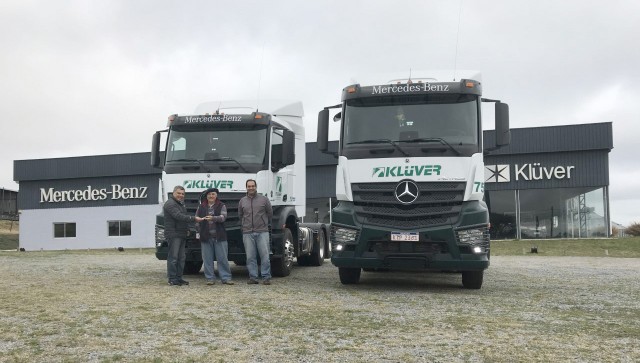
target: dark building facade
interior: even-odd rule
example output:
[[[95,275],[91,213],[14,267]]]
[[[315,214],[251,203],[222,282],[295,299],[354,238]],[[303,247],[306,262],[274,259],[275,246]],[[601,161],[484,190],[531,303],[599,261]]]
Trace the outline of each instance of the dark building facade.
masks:
[[[491,231],[492,239],[567,238],[588,238],[610,236],[609,188],[609,153],[613,147],[611,122],[604,123],[513,129],[511,145],[485,155],[485,200],[489,206],[492,226]],[[494,138],[493,132],[485,132],[485,145],[492,145]]]
[[[609,236],[610,224],[608,194],[609,178],[608,154],[613,147],[611,122],[604,123],[512,129],[511,146],[485,153],[485,200],[490,210],[492,239],[567,238],[581,238]],[[14,161],[14,178],[20,185],[17,201],[20,211],[20,246],[28,250],[39,249],[134,247],[153,247],[155,216],[160,210],[159,193],[160,170],[150,167],[150,153],[135,153],[64,158]],[[331,222],[330,210],[336,203],[335,194],[336,156],[318,152],[316,143],[306,143],[307,162],[306,183],[307,204],[305,222]],[[484,145],[493,145],[495,136],[493,131],[484,131]],[[330,141],[329,149],[336,151],[339,143]]]

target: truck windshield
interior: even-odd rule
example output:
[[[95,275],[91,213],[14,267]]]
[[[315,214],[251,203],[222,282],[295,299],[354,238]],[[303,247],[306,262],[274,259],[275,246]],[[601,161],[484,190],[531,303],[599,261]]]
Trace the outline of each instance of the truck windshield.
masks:
[[[428,95],[414,95],[360,98],[347,100],[346,104],[343,127],[343,149],[361,149],[363,146],[373,150],[377,147],[389,149],[391,141],[397,146],[398,152],[411,154],[411,156],[422,156],[431,149],[439,149],[451,155],[466,155],[478,151],[479,135],[478,100],[476,95],[442,94],[430,94]],[[398,155],[388,155],[393,158]]]
[[[219,172],[236,173],[241,172],[254,173],[265,168],[266,164],[265,160],[267,136],[267,125],[252,125],[229,128],[229,127],[213,129],[209,127],[187,126],[175,126],[170,130],[167,144],[165,172],[184,172],[180,166],[199,167],[208,172]]]

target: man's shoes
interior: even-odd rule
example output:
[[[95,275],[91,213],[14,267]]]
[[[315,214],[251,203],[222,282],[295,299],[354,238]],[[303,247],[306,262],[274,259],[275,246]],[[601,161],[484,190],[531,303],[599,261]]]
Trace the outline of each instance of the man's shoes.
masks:
[[[189,285],[189,282],[185,280],[181,280],[183,279],[179,280],[179,283],[182,285]]]
[[[222,284],[229,285],[234,285],[234,282],[231,280],[224,280],[223,279]]]
[[[170,281],[169,280],[168,285],[173,286],[181,286],[182,284],[178,281]]]
[[[262,281],[262,284],[265,285],[271,285],[271,283],[270,279],[266,279]]]
[[[209,285],[215,285],[215,280],[207,280],[206,284]]]
[[[254,284],[259,284],[259,282],[257,280],[253,279],[250,278],[247,282],[247,284],[251,285]]]

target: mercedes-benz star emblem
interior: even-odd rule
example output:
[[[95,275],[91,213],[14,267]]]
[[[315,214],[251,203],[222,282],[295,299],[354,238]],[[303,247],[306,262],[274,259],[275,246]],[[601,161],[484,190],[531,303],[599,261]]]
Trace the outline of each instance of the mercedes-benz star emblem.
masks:
[[[418,198],[419,194],[419,190],[417,184],[411,180],[401,180],[397,185],[395,189],[395,196],[398,201],[403,204],[410,204],[414,202]]]

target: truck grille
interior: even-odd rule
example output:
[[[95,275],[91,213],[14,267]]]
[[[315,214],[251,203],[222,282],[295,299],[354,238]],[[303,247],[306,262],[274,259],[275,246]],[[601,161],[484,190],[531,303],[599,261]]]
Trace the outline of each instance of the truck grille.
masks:
[[[397,183],[357,183],[352,185],[355,211],[360,223],[403,229],[413,229],[450,224],[455,224],[458,220],[462,206],[466,182],[425,182],[417,183],[420,194],[417,200],[409,205],[405,205],[396,200],[394,193]]]
[[[238,208],[239,200],[247,193],[220,193],[220,200],[226,205],[227,211],[227,218],[225,222],[225,228],[227,229],[240,226],[238,214]],[[186,193],[184,202],[187,209],[187,213],[194,216],[200,202],[199,201],[200,193],[194,193],[190,192]]]

